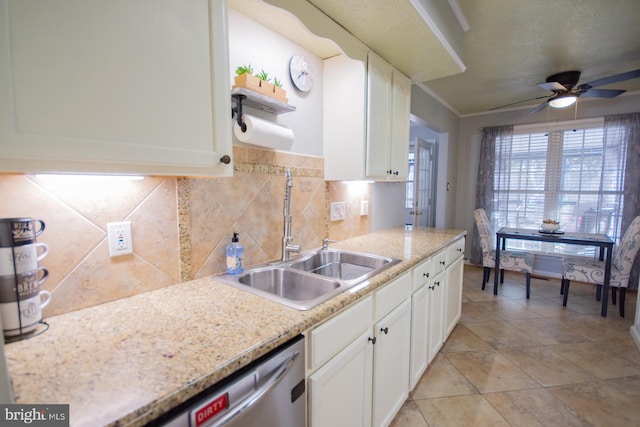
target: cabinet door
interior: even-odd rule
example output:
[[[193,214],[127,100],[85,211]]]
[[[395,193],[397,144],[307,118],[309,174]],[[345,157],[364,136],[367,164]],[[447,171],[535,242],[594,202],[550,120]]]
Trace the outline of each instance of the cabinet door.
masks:
[[[454,263],[447,267],[446,274],[447,274],[446,283],[446,296],[445,319],[445,331],[444,340],[447,338],[457,323],[461,316],[461,311],[462,291],[464,267],[463,258],[459,257]]]
[[[219,162],[223,155],[231,155],[231,132],[226,2],[214,0],[131,0],[124,2],[96,0],[77,1],[59,0],[0,0],[0,171],[15,172],[55,171],[60,172],[115,172],[169,175],[232,175],[232,166]]]
[[[411,348],[410,371],[410,390],[414,388],[420,378],[426,369],[429,360],[428,345],[429,305],[429,298],[431,294],[431,290],[425,285],[412,295],[411,326]]]
[[[408,78],[396,70],[393,70],[392,99],[392,129],[390,143],[390,170],[392,170],[391,179],[396,180],[406,180],[408,172],[408,149],[409,145],[410,111],[411,83]]]
[[[308,383],[309,391],[309,427],[358,426],[369,427],[371,423],[372,373],[373,347],[369,338],[373,338],[370,328],[350,344],[322,367],[309,377]]]
[[[444,339],[443,334],[444,291],[446,284],[446,275],[444,271],[434,277],[428,288],[431,294],[429,298],[429,317],[428,326],[429,332],[428,336],[429,346],[429,362],[431,362],[441,347]]]
[[[411,307],[410,300],[408,299],[395,309],[374,326],[377,340],[374,349],[374,364],[373,379],[374,383],[373,400],[373,426],[387,426],[399,410],[408,396],[409,388],[410,340],[410,311]]]
[[[367,77],[366,64],[361,61],[351,59],[345,55],[338,55],[325,60],[323,66],[323,142],[325,174],[325,180],[330,181],[355,180],[361,180],[365,178],[366,119],[366,101]]]
[[[389,168],[392,100],[392,77],[393,67],[376,55],[370,52],[368,56],[368,72],[367,125],[366,173],[369,178],[386,178]]]

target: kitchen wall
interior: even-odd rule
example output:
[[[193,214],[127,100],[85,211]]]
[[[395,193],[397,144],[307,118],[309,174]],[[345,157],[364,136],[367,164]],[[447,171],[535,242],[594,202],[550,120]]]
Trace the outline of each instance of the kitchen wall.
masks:
[[[234,231],[240,232],[240,241],[245,247],[245,265],[249,266],[280,258],[283,224],[284,170],[291,167],[294,179],[292,194],[293,233],[296,239],[300,234],[303,251],[321,247],[323,238],[342,240],[369,232],[376,205],[385,206],[385,200],[374,203],[371,183],[325,182],[322,150],[322,60],[294,43],[266,29],[240,13],[229,9],[230,63],[233,72],[238,65],[250,63],[258,70],[263,68],[284,81],[289,103],[296,106],[296,111],[276,116],[252,110],[246,111],[291,127],[295,133],[295,141],[290,152],[280,152],[234,142],[234,176],[230,178],[145,177],[139,181],[102,180],[77,177],[63,179],[41,178],[31,175],[0,175],[0,193],[3,197],[0,217],[26,216],[45,220],[46,230],[37,240],[49,245],[49,253],[41,263],[51,272],[42,287],[53,293],[52,301],[44,310],[45,317],[81,309],[224,271],[224,250]],[[106,224],[115,221],[132,221],[134,254],[113,258],[108,257]],[[294,53],[303,53],[309,57],[316,70],[316,81],[310,93],[300,93],[295,90],[288,77],[288,61]],[[344,201],[346,205],[345,220],[329,221],[329,205],[331,201]],[[369,201],[369,215],[360,215],[361,200]]]
[[[241,65],[252,65],[255,74],[264,69],[272,77],[277,77],[283,84],[289,104],[296,107],[296,111],[277,115],[270,114],[248,107],[246,112],[288,127],[294,132],[295,136],[291,151],[300,154],[323,156],[322,134],[323,85],[322,76],[323,60],[306,49],[267,28],[250,18],[230,7],[228,11],[229,33],[229,53],[230,73],[233,79],[236,68]],[[301,92],[295,89],[289,75],[289,65],[291,57],[296,54],[304,54],[314,70],[314,83],[310,92]],[[239,143],[234,136],[234,143]]]
[[[39,263],[51,273],[42,286],[53,293],[52,301],[44,311],[45,317],[72,311],[164,287],[180,282],[225,271],[224,252],[233,231],[238,231],[245,250],[245,266],[253,265],[280,258],[283,227],[284,170],[291,167],[294,179],[292,194],[293,234],[300,237],[303,251],[320,247],[324,237],[340,240],[368,232],[368,219],[359,215],[359,201],[368,195],[368,187],[351,192],[344,183],[324,183],[322,158],[246,147],[234,147],[234,178],[204,178],[146,177],[138,181],[101,180],[84,177],[56,178],[27,175],[0,175],[0,192],[3,196],[0,217],[31,217],[41,219],[46,223],[46,230],[37,240],[48,245],[50,253]],[[134,254],[109,258],[105,224],[113,221],[132,221]],[[346,200],[349,208],[345,219],[329,226],[326,199]]]

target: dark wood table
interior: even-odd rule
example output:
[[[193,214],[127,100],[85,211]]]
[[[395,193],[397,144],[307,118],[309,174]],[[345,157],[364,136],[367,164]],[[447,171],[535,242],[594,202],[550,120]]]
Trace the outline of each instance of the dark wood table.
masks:
[[[606,317],[607,313],[609,284],[611,273],[612,256],[614,241],[607,236],[602,234],[578,233],[565,233],[559,234],[542,233],[537,230],[516,228],[510,228],[502,227],[496,234],[496,256],[494,280],[494,295],[498,294],[498,277],[500,257],[500,251],[505,249],[506,239],[514,239],[558,243],[562,243],[586,246],[600,247],[600,252],[599,256],[601,261],[606,259],[605,266],[605,272],[603,288],[601,316]]]

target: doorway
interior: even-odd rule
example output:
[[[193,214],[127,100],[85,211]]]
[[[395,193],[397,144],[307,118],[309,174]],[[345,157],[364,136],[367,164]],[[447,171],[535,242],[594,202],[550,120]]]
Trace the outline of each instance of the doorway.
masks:
[[[409,148],[408,169],[408,175],[406,183],[405,224],[415,227],[435,227],[436,171],[437,139],[425,139],[417,137],[411,140]]]

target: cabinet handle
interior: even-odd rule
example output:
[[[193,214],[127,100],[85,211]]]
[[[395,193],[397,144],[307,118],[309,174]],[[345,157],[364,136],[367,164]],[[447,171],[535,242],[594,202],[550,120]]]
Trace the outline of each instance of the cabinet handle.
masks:
[[[385,328],[380,328],[380,331],[384,333],[385,335],[388,334],[388,329],[389,331],[388,327],[383,327]]]
[[[462,252],[462,249],[461,248],[457,248],[458,253],[459,252]]]
[[[230,156],[228,155],[224,155],[220,158],[220,162],[225,164],[229,164],[231,160]]]
[[[374,346],[377,340],[377,338],[375,337],[371,338],[373,337],[369,337],[368,340],[369,341],[373,342],[371,343],[374,344]]]
[[[428,273],[423,273],[423,276],[427,278],[428,278],[430,274],[427,272]]]
[[[393,174],[397,176],[399,175],[399,171],[395,171]]]
[[[440,286],[440,282],[438,281],[439,282],[435,282],[436,287],[437,286]]]
[[[445,261],[440,261],[440,264],[444,266],[446,263]]]
[[[430,291],[431,290],[434,290],[435,288],[435,286],[429,286]]]

